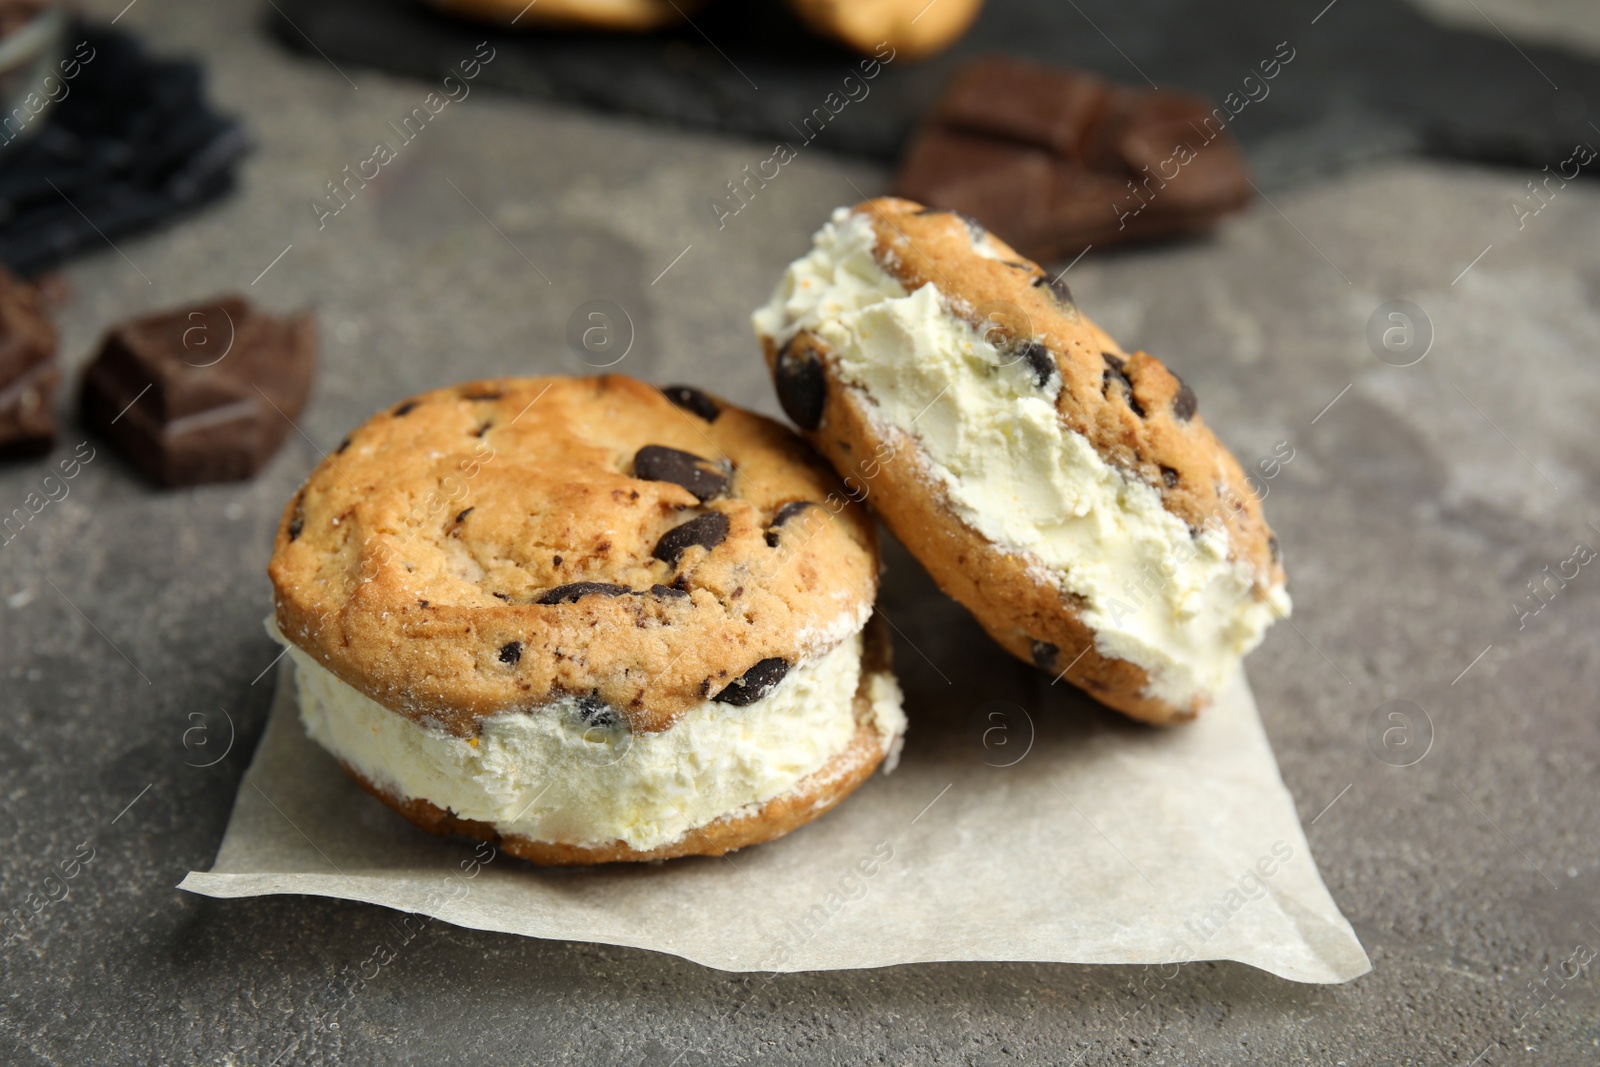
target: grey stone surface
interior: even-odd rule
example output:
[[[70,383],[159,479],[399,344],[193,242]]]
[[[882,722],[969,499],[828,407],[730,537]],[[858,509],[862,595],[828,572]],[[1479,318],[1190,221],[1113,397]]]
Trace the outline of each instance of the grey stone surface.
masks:
[[[483,934],[432,923],[403,944],[385,910],[310,898],[208,901],[172,889],[185,871],[209,865],[268,705],[265,566],[272,523],[298,481],[351,424],[411,391],[483,373],[582,371],[562,341],[571,308],[597,296],[627,307],[640,337],[622,370],[695,382],[775,412],[744,318],[829,207],[884,187],[883,171],[803,155],[720,232],[704,203],[761,148],[479,95],[449,107],[322,231],[309,203],[426,93],[427,86],[360,72],[354,88],[325,62],[289,60],[261,38],[252,6],[144,1],[123,17],[164,47],[210,57],[218,102],[246,116],[259,142],[238,197],[181,227],[84,261],[69,271],[77,295],[61,315],[67,364],[78,367],[105,324],[128,314],[235,287],[276,308],[315,304],[324,328],[323,368],[299,434],[256,482],[161,494],[104,449],[0,553],[0,906],[11,913],[66,863],[78,873],[0,954],[0,1060],[19,1063],[624,1063],[857,1062],[1590,1064],[1600,1057],[1600,996],[1589,957],[1600,948],[1596,691],[1600,691],[1600,569],[1588,564],[1520,628],[1514,605],[1540,571],[1599,541],[1600,192],[1570,185],[1519,230],[1508,205],[1531,173],[1413,164],[1384,166],[1262,203],[1207,243],[1083,260],[1068,276],[1083,305],[1122,339],[1166,357],[1197,388],[1204,414],[1249,465],[1286,443],[1295,456],[1268,482],[1267,509],[1286,549],[1298,610],[1250,660],[1256,695],[1324,876],[1373,956],[1374,972],[1341,988],[1300,987],[1233,964],[1190,965],[1171,975],[1136,968],[965,964],[777,977],[719,974],[667,956]],[[1371,313],[1390,299],[1414,300],[1433,322],[1433,348],[1410,368],[1380,363],[1364,339]],[[1368,740],[1372,717],[1390,700],[1414,701],[1431,721],[1432,748],[1406,768]],[[0,512],[18,505],[48,472],[43,462],[0,469]],[[382,941],[399,946],[394,960],[344,992]],[[902,648],[912,696],[932,683]],[[53,464],[83,438],[70,418]]]

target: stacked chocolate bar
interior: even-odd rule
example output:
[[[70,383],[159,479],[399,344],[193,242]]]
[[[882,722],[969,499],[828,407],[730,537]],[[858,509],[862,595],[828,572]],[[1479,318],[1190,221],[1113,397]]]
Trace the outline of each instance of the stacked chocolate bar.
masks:
[[[0,459],[39,455],[49,450],[55,435],[53,403],[60,376],[56,363],[57,332],[44,311],[38,289],[0,268]]]
[[[109,439],[138,469],[158,484],[172,487],[252,477],[279,448],[309,394],[316,345],[314,322],[308,313],[280,318],[263,313],[235,295],[130,321],[111,330],[84,376],[81,404],[84,423]]]
[[[963,67],[947,86],[930,118],[909,147],[896,182],[895,193],[932,207],[959,211],[977,219],[1027,257],[1044,260],[1074,257],[1088,247],[1199,231],[1247,203],[1252,191],[1242,154],[1226,127],[1230,114],[1197,98],[1167,91],[1126,89],[1084,73],[994,56]]]

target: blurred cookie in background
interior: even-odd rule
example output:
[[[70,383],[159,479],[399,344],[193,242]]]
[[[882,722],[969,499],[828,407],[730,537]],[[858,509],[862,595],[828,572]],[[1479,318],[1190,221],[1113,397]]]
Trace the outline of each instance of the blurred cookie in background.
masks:
[[[875,54],[886,44],[898,58],[918,59],[945,50],[965,33],[977,16],[982,6],[982,0],[843,0],[788,0],[789,5],[812,30],[864,54]]]
[[[526,0],[427,0],[430,6],[449,14],[520,27],[591,29],[630,32],[646,32],[682,24],[691,13],[703,6],[704,0],[537,0],[531,4]]]

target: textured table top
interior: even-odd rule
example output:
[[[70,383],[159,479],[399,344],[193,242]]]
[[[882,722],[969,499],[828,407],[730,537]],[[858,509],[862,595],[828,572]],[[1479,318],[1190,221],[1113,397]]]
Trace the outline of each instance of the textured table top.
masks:
[[[1068,277],[1083,306],[1123,341],[1164,357],[1195,386],[1209,421],[1248,466],[1276,456],[1266,506],[1287,553],[1297,611],[1250,660],[1256,696],[1324,877],[1372,956],[1374,972],[1344,987],[1301,987],[1234,964],[1190,964],[1155,981],[1142,968],[955,964],[776,977],[717,973],[665,955],[479,933],[432,922],[369,979],[361,972],[397,916],[374,907],[295,896],[220,902],[174,891],[184,872],[209,866],[269,704],[266,560],[278,510],[320,454],[372,410],[414,391],[479,374],[585,371],[564,344],[567,319],[584,300],[608,299],[628,310],[638,337],[621,371],[698,382],[763,410],[776,411],[745,318],[830,207],[885,189],[887,173],[808,150],[719,231],[708,201],[767,148],[478,94],[447,107],[321,230],[312,203],[426,95],[431,86],[286,56],[262,36],[255,7],[145,0],[122,18],[164,48],[207,56],[219,104],[244,116],[259,143],[237,197],[179,227],[82,261],[68,271],[76,295],[60,316],[72,371],[110,321],[231,287],[278,309],[314,304],[323,324],[322,368],[301,431],[251,484],[164,493],[149,489],[105,447],[0,553],[0,904],[10,913],[66,861],[77,876],[0,956],[0,1059],[20,1063],[729,1063],[756,1059],[914,1063],[1591,1063],[1600,1057],[1600,862],[1596,862],[1600,573],[1574,546],[1599,547],[1600,190],[1573,183],[1519,225],[1509,205],[1532,173],[1398,163],[1274,195],[1206,242],[1083,260]],[[1432,344],[1420,362],[1377,345],[1396,299]],[[0,510],[20,504],[48,470],[28,463],[0,468]],[[84,438],[69,419],[54,461]]]

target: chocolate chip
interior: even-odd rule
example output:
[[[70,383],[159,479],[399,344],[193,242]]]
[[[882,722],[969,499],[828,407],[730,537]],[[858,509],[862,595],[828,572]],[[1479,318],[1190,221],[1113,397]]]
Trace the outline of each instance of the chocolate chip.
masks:
[[[429,607],[431,603],[427,600],[418,598],[418,603],[419,607],[425,609]]]
[[[727,515],[719,512],[713,512],[695,518],[666,532],[659,540],[652,555],[670,566],[676,566],[684,552],[696,544],[710,551],[725,539],[729,531],[729,521]]]
[[[563,562],[563,558],[560,554],[553,556],[553,566],[560,567]]]
[[[347,436],[339,444],[336,449],[336,454],[341,454],[345,452],[351,443],[351,438]]]
[[[510,602],[511,598],[508,594],[500,592],[493,592],[491,595],[506,602]]]
[[[720,413],[720,408],[712,398],[700,390],[688,385],[669,385],[661,388],[661,392],[675,405],[696,415],[708,422],[714,422]]]
[[[670,482],[682,486],[703,502],[725,492],[729,479],[708,460],[691,453],[659,445],[646,445],[635,454],[633,465],[634,476],[642,480]]]
[[[394,409],[392,413],[393,417],[400,417],[409,413],[417,407],[419,402],[415,400],[407,400]]]
[[[458,524],[462,522],[468,514],[475,510],[475,506],[469,506],[457,514],[454,521]]]
[[[809,348],[799,353],[795,352],[791,341],[779,351],[774,374],[774,384],[781,405],[786,415],[803,430],[816,430],[820,424],[827,396],[827,390],[824,369],[820,359]]]
[[[1059,647],[1055,644],[1035,639],[1031,641],[1031,654],[1034,664],[1041,669],[1048,671],[1053,671],[1057,669],[1059,654]]]
[[[1172,402],[1172,412],[1179,421],[1189,421],[1197,412],[1197,398],[1190,386],[1174,372],[1173,377],[1178,380],[1179,388]]]
[[[1022,348],[1020,355],[1027,363],[1032,371],[1037,385],[1042,388],[1049,382],[1051,375],[1057,371],[1055,360],[1048,347],[1038,341],[1030,341]]]
[[[741,707],[750,705],[768,694],[785,677],[790,665],[782,658],[773,657],[761,660],[748,670],[740,677],[719,692],[713,699],[717,702]]]
[[[775,548],[779,540],[779,528],[797,515],[809,508],[818,507],[815,503],[808,501],[795,501],[785,504],[779,508],[765,534],[766,544]]]
[[[614,728],[621,720],[614,709],[594,694],[577,698],[577,712],[579,720],[585,728],[606,729]]]
[[[664,599],[687,599],[689,595],[685,590],[662,584],[651,585],[650,591],[651,595]]]
[[[611,597],[627,594],[632,591],[626,586],[597,582],[578,582],[556,587],[543,594],[536,602],[542,605],[551,605],[575,602],[583,597],[593,595]]]
[[[1280,562],[1282,558],[1281,547],[1278,539],[1275,534],[1269,534],[1268,539],[1268,546],[1271,559],[1275,562]]]
[[[1162,465],[1160,469],[1165,485],[1169,488],[1175,487],[1179,481],[1179,474],[1176,469]]]
[[[303,503],[303,495],[296,498],[294,510],[288,528],[288,537],[291,542],[297,539],[303,531],[304,524]]]
[[[513,640],[507,643],[500,648],[498,655],[500,662],[507,664],[515,664],[520,660],[523,646],[520,641]]]
[[[1106,366],[1103,376],[1102,390],[1109,398],[1109,389],[1113,382],[1120,381],[1125,388],[1125,395],[1127,403],[1136,416],[1143,418],[1146,414],[1134,395],[1132,382],[1123,371],[1125,360],[1111,353],[1102,353]]]
[[[1035,277],[1032,284],[1037,287],[1047,287],[1060,304],[1067,307],[1075,307],[1075,300],[1067,284],[1061,276],[1052,278],[1045,275]]]

